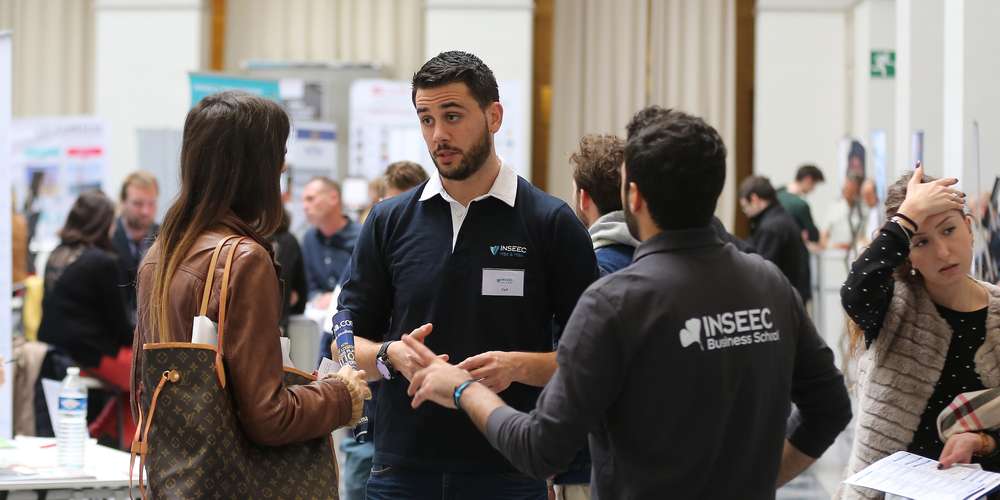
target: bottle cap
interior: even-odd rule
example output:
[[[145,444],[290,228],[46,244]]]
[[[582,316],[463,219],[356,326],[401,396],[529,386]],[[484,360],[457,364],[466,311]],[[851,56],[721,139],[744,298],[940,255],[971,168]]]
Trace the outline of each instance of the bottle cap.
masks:
[[[67,375],[71,375],[78,376],[80,373],[80,369],[81,368],[73,366],[75,367],[68,367],[67,370]]]

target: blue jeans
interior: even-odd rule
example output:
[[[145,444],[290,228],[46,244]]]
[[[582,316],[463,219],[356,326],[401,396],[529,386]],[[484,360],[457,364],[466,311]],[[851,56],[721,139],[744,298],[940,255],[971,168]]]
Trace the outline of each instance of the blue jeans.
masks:
[[[443,473],[409,470],[376,463],[372,469],[367,488],[367,500],[547,500],[547,489],[545,481],[534,479],[520,473]]]
[[[340,493],[340,500],[365,500],[366,486],[372,466],[372,460],[374,453],[374,447],[372,442],[358,443],[353,436],[349,436],[341,441],[340,450],[344,459],[344,466],[341,472],[343,480],[343,489]]]

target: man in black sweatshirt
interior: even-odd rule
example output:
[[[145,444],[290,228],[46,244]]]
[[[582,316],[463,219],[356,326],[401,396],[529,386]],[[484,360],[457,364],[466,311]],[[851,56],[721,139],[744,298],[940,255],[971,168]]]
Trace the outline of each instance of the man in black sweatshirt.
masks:
[[[427,401],[463,410],[491,443],[521,471],[541,478],[562,469],[572,458],[581,437],[589,434],[595,499],[700,498],[773,499],[776,488],[802,471],[826,450],[852,417],[843,377],[834,365],[832,353],[815,331],[790,283],[772,263],[724,244],[709,224],[725,179],[725,147],[717,132],[698,118],[677,111],[659,110],[660,117],[629,136],[623,169],[623,202],[630,231],[641,241],[630,267],[594,282],[581,297],[565,329],[557,351],[558,369],[530,413],[516,411],[465,371],[435,357],[431,350],[409,335],[403,337],[424,367],[415,374],[409,389],[415,408]],[[786,420],[792,401],[800,408],[801,423],[786,435]]]
[[[798,223],[779,203],[776,192],[768,178],[760,176],[750,176],[742,182],[739,191],[739,202],[744,213],[750,220],[751,237],[749,241],[757,254],[772,262],[782,271],[799,294],[804,303],[811,301],[811,284],[809,260],[809,253],[804,243]]]

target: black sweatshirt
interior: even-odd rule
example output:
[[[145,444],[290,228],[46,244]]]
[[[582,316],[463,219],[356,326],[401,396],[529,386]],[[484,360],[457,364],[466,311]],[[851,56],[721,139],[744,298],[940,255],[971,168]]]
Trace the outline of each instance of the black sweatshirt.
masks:
[[[112,253],[93,247],[84,250],[76,260],[68,265],[52,286],[45,289],[43,301],[43,313],[38,333],[38,339],[60,348],[84,368],[98,367],[102,356],[114,357],[122,347],[131,346],[133,330],[128,316],[126,294],[129,289],[123,272]]]
[[[556,334],[567,321],[582,291],[597,278],[596,260],[588,232],[565,203],[537,189],[521,177],[516,179],[516,194],[511,204],[492,196],[471,203],[453,246],[453,222],[449,203],[439,195],[421,200],[425,185],[375,205],[362,228],[339,300],[339,309],[352,311],[355,335],[375,341],[395,340],[425,323],[434,323],[426,344],[437,353],[448,354],[453,364],[486,351],[552,352]],[[512,472],[513,466],[495,451],[465,416],[432,404],[412,409],[407,380],[400,376],[379,384],[375,415],[374,463],[437,472]],[[533,408],[541,389],[516,382],[500,394],[515,407],[526,411]],[[489,291],[487,279],[500,273],[511,278],[513,285],[511,292]],[[578,450],[582,437],[573,443]]]
[[[716,498],[771,499],[774,495],[790,402],[797,404],[803,420],[788,439],[807,456],[819,457],[851,419],[850,404],[842,376],[833,363],[833,356],[806,316],[801,300],[774,264],[724,244],[710,228],[665,232],[637,247],[634,264],[595,283],[584,293],[564,332],[557,351],[558,369],[529,415],[506,406],[490,414],[486,437],[520,470],[540,478],[562,469],[572,458],[581,437],[589,433],[595,499]]]

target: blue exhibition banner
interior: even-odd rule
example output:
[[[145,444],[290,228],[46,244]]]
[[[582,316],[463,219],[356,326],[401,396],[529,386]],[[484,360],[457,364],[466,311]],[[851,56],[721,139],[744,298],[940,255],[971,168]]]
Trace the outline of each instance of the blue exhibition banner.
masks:
[[[190,73],[191,103],[192,108],[206,96],[227,90],[239,90],[276,101],[280,101],[279,80],[273,80],[246,78],[214,74]]]

